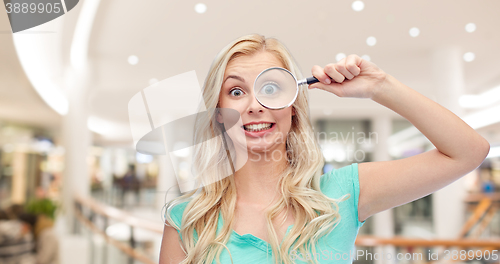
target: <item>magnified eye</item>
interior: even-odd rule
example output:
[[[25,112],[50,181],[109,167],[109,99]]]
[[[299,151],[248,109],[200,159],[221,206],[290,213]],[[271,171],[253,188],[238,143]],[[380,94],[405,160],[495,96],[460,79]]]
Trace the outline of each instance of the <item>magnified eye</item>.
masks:
[[[237,97],[243,95],[243,91],[240,89],[234,89],[230,91],[230,93],[232,96],[236,96]]]
[[[275,82],[272,82],[264,84],[260,91],[261,94],[268,95],[273,95],[280,91],[281,89],[278,84],[274,83]]]

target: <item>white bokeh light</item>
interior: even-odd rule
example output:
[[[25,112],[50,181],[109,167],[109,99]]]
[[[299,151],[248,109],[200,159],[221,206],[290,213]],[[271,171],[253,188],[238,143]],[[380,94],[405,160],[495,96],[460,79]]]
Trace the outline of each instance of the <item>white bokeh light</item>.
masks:
[[[364,8],[364,3],[361,1],[354,1],[352,4],[352,8],[354,11],[358,11],[358,12],[363,10]]]
[[[470,62],[474,60],[475,58],[475,54],[471,52],[468,52],[463,55],[463,59],[467,62]]]
[[[467,25],[466,23],[465,30],[470,33],[471,33],[475,31],[476,29],[476,25],[473,23],[468,23]]]
[[[375,45],[377,41],[375,37],[371,36],[367,38],[366,42],[368,46],[373,46]]]
[[[207,7],[206,5],[202,3],[199,3],[195,5],[195,11],[200,14],[205,13],[207,11]]]
[[[369,55],[362,55],[361,58],[368,61],[371,61],[371,59]]]
[[[343,53],[339,53],[335,55],[337,56],[335,57],[337,62],[341,60],[347,56]]]
[[[137,152],[136,153],[136,161],[139,163],[149,163],[153,161],[153,156],[144,154]]]
[[[416,37],[420,34],[420,30],[416,27],[412,27],[409,31],[410,36],[412,37]]]
[[[128,57],[128,63],[132,65],[136,65],[137,64],[139,60],[137,56],[133,55],[132,55]]]

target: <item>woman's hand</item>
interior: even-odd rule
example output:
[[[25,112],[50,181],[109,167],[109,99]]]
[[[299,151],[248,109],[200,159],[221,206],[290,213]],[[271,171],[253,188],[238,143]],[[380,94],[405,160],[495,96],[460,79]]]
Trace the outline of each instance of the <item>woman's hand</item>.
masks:
[[[322,68],[316,65],[312,68],[312,73],[320,82],[309,85],[309,89],[318,88],[333,93],[340,97],[373,98],[374,94],[383,87],[387,74],[374,64],[356,55],[350,55],[336,63],[329,64]]]

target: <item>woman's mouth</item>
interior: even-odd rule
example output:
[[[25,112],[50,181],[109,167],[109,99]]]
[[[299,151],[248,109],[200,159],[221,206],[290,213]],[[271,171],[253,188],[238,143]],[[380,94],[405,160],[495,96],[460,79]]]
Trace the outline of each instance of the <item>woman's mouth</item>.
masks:
[[[261,123],[257,124],[251,124],[245,125],[242,127],[245,131],[245,135],[251,137],[262,137],[269,133],[273,131],[275,127],[275,123]]]
[[[257,124],[245,125],[243,126],[246,131],[253,132],[257,132],[270,129],[273,125],[275,123],[259,123],[261,124]]]

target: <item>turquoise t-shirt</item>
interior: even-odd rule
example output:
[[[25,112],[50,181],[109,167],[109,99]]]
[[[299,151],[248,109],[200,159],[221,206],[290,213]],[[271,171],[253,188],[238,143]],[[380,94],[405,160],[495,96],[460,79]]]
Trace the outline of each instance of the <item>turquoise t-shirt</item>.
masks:
[[[354,244],[357,235],[360,228],[365,222],[358,222],[358,209],[359,189],[358,166],[357,162],[339,169],[335,169],[321,176],[321,191],[327,196],[331,198],[340,198],[346,194],[350,194],[350,198],[338,203],[341,219],[337,226],[328,234],[321,238],[316,245],[316,255],[303,255],[298,252],[290,251],[289,258],[295,263],[307,263],[307,259],[315,258],[320,263],[352,263],[356,255]],[[234,264],[247,263],[273,263],[272,250],[270,244],[263,240],[250,234],[240,235],[233,230],[230,236],[229,242],[226,244],[231,254]],[[171,209],[171,219],[179,226],[181,226],[181,219],[188,202],[187,200]],[[227,249],[223,251],[220,256],[220,260],[222,264],[230,264],[231,262]],[[217,231],[218,234],[223,225],[223,220],[220,214]],[[286,234],[291,230],[292,226],[288,226]],[[197,237],[196,230],[194,236]]]

